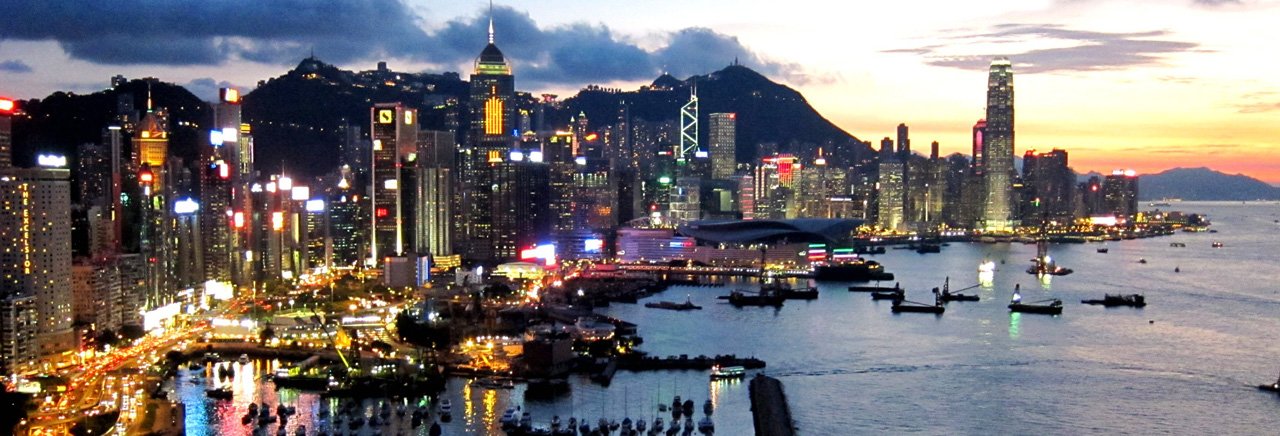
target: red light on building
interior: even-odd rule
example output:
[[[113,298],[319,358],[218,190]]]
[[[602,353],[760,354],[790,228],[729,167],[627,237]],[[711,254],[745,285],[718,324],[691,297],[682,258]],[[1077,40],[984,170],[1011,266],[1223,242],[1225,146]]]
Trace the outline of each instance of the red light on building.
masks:
[[[736,119],[736,113],[730,113],[728,118],[731,119]]]
[[[154,177],[150,170],[144,169],[139,176],[139,181],[146,183],[150,183],[153,181]]]
[[[233,227],[237,229],[242,229],[245,225],[245,216],[243,212],[234,212],[233,219],[232,218]]]
[[[16,107],[16,103],[14,100],[5,98],[0,98],[0,112],[10,113],[14,111]]]
[[[375,213],[376,217],[381,218],[386,217],[390,214],[386,208],[377,208]]]
[[[598,135],[597,133],[589,133],[585,138],[586,141],[593,141],[597,140],[599,136]]]

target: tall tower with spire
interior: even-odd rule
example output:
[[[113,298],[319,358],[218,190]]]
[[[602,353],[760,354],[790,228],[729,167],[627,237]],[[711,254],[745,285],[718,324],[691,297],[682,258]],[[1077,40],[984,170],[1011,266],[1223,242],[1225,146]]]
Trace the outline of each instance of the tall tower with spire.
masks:
[[[986,201],[982,216],[981,227],[987,231],[1003,232],[1012,230],[1012,184],[1014,141],[1014,101],[1013,72],[1011,62],[1006,58],[997,58],[991,63],[988,82],[986,109],[986,122],[982,146],[985,162]]]
[[[517,249],[514,245],[514,235],[509,234],[514,225],[506,212],[511,206],[511,202],[503,200],[510,196],[508,154],[519,137],[513,122],[515,99],[514,75],[511,65],[496,45],[491,4],[487,44],[476,59],[470,81],[469,113],[470,119],[461,177],[463,182],[461,239],[464,256],[474,260],[492,260],[514,257]]]

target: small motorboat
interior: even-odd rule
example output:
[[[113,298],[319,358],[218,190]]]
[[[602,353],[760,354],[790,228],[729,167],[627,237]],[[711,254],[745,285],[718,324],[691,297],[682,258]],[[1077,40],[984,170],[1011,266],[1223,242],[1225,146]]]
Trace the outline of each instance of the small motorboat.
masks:
[[[232,390],[226,387],[219,388],[211,389],[206,390],[207,397],[212,399],[219,400],[231,400],[233,396]]]
[[[871,293],[871,298],[874,300],[900,300],[905,298],[905,294],[903,290],[898,289],[891,291],[875,291]]]
[[[703,406],[703,410],[705,415],[709,416],[713,414],[714,408],[712,401],[709,399],[704,402]]]
[[[712,434],[714,431],[714,424],[710,416],[706,416],[699,420],[697,427],[698,431],[704,434]]]

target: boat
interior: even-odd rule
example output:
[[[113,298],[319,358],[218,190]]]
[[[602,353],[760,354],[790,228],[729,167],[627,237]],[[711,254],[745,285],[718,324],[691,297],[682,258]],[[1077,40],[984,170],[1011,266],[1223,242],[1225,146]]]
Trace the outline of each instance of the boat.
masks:
[[[684,401],[682,405],[682,410],[685,416],[691,417],[694,412],[694,402],[690,399]]]
[[[1056,265],[1051,257],[1047,254],[1048,246],[1047,240],[1042,239],[1037,242],[1037,257],[1032,259],[1033,265],[1027,269],[1027,273],[1039,276],[1046,275],[1050,275],[1061,276],[1073,273],[1072,269],[1066,268]]]
[[[905,298],[905,292],[900,288],[896,288],[888,291],[876,291],[871,293],[871,298],[874,300],[900,300]]]
[[[1180,242],[1172,242],[1171,244],[1170,242],[1170,247],[1181,248],[1185,248],[1187,244]]]
[[[710,416],[706,416],[699,420],[697,425],[698,431],[704,434],[712,434],[714,431],[714,424]]]
[[[894,287],[881,286],[877,285],[869,286],[862,285],[848,286],[848,292],[895,292],[901,290],[899,283],[895,283]]]
[[[820,281],[858,281],[865,282],[894,280],[894,274],[885,272],[882,265],[875,261],[859,259],[855,261],[828,265],[821,265],[814,268],[814,279]]]
[[[1008,307],[1011,312],[1040,314],[1061,315],[1063,307],[1060,299],[1053,298],[1030,303],[1023,303],[1019,292],[1016,290]]]
[[[226,387],[219,388],[211,389],[206,390],[206,396],[213,399],[220,400],[231,400],[233,396],[232,390]]]
[[[1278,378],[1277,381],[1270,384],[1259,385],[1258,389],[1265,391],[1276,393],[1280,394],[1280,378]]]
[[[945,307],[939,302],[932,305],[910,301],[903,299],[894,300],[891,309],[893,313],[926,313],[941,314],[945,312]]]
[[[503,428],[510,428],[515,427],[518,423],[519,417],[515,408],[507,408],[504,412],[499,421]]]
[[[644,307],[679,311],[694,310],[702,310],[701,306],[696,305],[691,302],[691,297],[687,296],[686,302],[682,303],[678,303],[667,301],[662,301],[654,303],[645,303]]]
[[[721,297],[728,300],[728,302],[736,307],[753,306],[766,306],[781,307],[785,299],[780,295],[764,291],[757,293],[748,293],[752,291],[734,290],[729,296]]]
[[[665,428],[664,420],[660,415],[653,420],[652,430],[656,433],[661,433]]]
[[[1107,307],[1125,306],[1142,308],[1146,305],[1144,296],[1139,294],[1130,294],[1126,295],[1116,294],[1105,294],[1103,299],[1088,299],[1080,301],[1084,304],[1099,305]]]
[[[1224,244],[1221,242],[1219,241],[1215,241],[1212,243],[1212,247],[1215,248],[1220,248],[1224,247]]]
[[[710,398],[704,402],[703,407],[704,414],[709,416],[713,414],[714,406]]]
[[[1140,258],[1137,263],[1144,264],[1148,263],[1146,259],[1144,258]]]
[[[940,253],[941,249],[941,245],[934,243],[922,243],[915,248],[915,251],[919,254],[936,253]]]
[[[447,415],[451,414],[451,402],[447,399],[442,399],[439,405],[439,411],[441,415]]]
[[[814,300],[818,298],[819,292],[816,287],[793,288],[786,286],[781,289],[777,292],[782,296],[783,299],[798,300]]]
[[[204,368],[204,366],[197,363],[191,363],[188,368],[190,371],[194,371],[203,372]]]
[[[715,365],[711,368],[710,379],[712,380],[735,379],[740,379],[745,377],[745,367],[741,366],[725,366]],[[691,401],[686,402],[691,406],[692,405]],[[690,411],[685,411],[686,414],[691,413],[691,409]],[[673,410],[675,407],[673,404]]]
[[[1109,248],[1104,246],[1105,247],[1100,247],[1096,249],[1097,253],[1107,253],[1109,252]]]
[[[942,302],[959,301],[979,301],[979,295],[970,295],[958,293],[952,293],[949,289],[949,276],[944,280],[944,285],[940,293],[937,287],[933,289],[936,296],[936,299]],[[960,290],[970,289],[981,285],[975,285],[968,288],[962,289]]]

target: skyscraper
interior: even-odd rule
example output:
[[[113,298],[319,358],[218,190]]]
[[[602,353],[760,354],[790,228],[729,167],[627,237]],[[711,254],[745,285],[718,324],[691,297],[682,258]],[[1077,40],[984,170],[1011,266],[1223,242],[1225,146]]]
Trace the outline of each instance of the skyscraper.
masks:
[[[986,125],[982,146],[986,165],[985,177],[986,185],[986,201],[983,216],[982,228],[987,231],[1008,231],[1012,229],[1012,210],[1011,203],[1014,139],[1014,93],[1012,63],[1006,58],[998,58],[991,63],[987,90]]]
[[[1121,170],[1117,169],[1105,177],[1103,185],[1103,202],[1104,212],[1112,214],[1117,218],[1128,223],[1132,223],[1137,213],[1138,183],[1138,176],[1134,170]]]
[[[5,98],[0,98],[0,168],[8,167],[12,165],[12,152],[11,147],[12,141],[11,122],[12,124],[11,115],[16,111],[16,105],[15,101]]]
[[[416,230],[417,234],[415,252],[419,254],[429,254],[433,256],[449,256],[453,254],[452,245],[453,208],[452,201],[456,149],[453,132],[435,131],[423,131],[419,137],[417,164],[417,175]]]
[[[200,225],[202,244],[202,260],[205,266],[206,279],[230,283],[233,262],[236,252],[232,244],[231,221],[228,213],[234,210],[232,196],[239,171],[235,167],[239,159],[241,118],[238,91],[232,88],[223,88],[220,93],[220,99],[214,106],[214,119],[213,128],[210,132],[210,141],[208,147],[201,147],[200,175],[201,209]]]
[[[464,221],[462,228],[464,234],[463,253],[467,258],[477,260],[495,260],[509,254],[514,255],[514,243],[510,245],[511,253],[499,253],[498,247],[509,245],[498,240],[500,235],[508,235],[512,232],[495,227],[508,223],[501,215],[512,206],[501,202],[502,197],[510,194],[502,192],[510,169],[506,160],[513,144],[517,139],[513,117],[515,101],[514,78],[511,67],[495,43],[492,19],[490,19],[487,44],[475,61],[473,73],[470,77],[470,127],[467,137],[468,148],[464,154],[460,179],[464,184],[461,204]]]
[[[889,159],[879,161],[878,198],[878,217],[877,224],[881,229],[893,231],[901,230],[904,223],[905,187],[904,180],[905,164],[895,159]]]
[[[736,153],[736,113],[710,113],[709,118],[709,134],[710,138],[708,150],[710,154],[712,178],[718,180],[730,180],[734,174],[737,160]]]
[[[1045,153],[1037,153],[1033,150],[1028,150],[1025,154],[1023,160],[1024,201],[1026,202],[1022,216],[1025,223],[1038,223],[1044,218],[1063,220],[1071,218],[1074,212],[1074,197],[1076,189],[1076,176],[1068,165],[1068,155],[1065,150],[1055,149]]]
[[[371,108],[372,163],[371,168],[372,182],[371,211],[372,240],[370,257],[376,264],[384,257],[404,253],[406,236],[402,227],[405,220],[401,193],[402,185],[400,165],[401,158],[417,152],[417,136],[418,130],[417,111],[400,103],[378,103]],[[403,189],[413,189],[407,185]]]
[[[53,358],[73,350],[75,345],[71,283],[72,262],[69,171],[65,169],[8,168],[0,170],[0,247],[5,247],[0,253],[0,300],[8,300],[6,307],[20,322],[25,298],[34,298],[36,321],[35,338],[37,347],[26,347],[46,358]]]
[[[897,127],[896,133],[897,137],[897,148],[896,153],[904,162],[908,158],[911,152],[910,148],[909,129],[905,123],[900,123]]]

